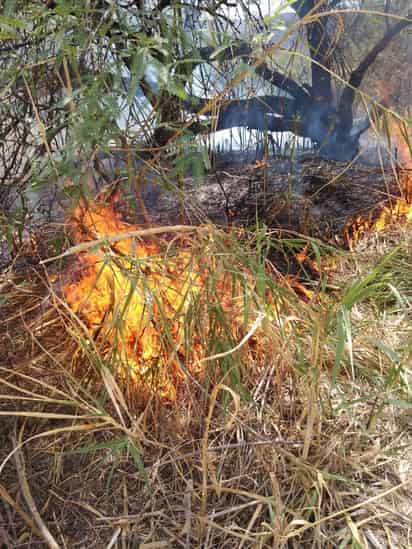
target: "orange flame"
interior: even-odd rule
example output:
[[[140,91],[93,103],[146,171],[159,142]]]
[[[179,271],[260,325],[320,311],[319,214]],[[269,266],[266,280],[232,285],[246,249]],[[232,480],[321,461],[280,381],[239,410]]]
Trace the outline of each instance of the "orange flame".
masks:
[[[200,271],[193,266],[189,250],[181,249],[174,255],[166,258],[159,243],[152,241],[138,241],[127,237],[102,250],[80,255],[80,280],[67,282],[64,287],[65,298],[73,311],[79,315],[94,334],[104,329],[103,342],[117,364],[120,375],[129,378],[147,392],[154,386],[161,395],[170,400],[175,398],[176,378],[181,376],[179,361],[184,353],[184,324],[183,319],[201,286],[202,278]],[[122,234],[138,228],[123,222],[111,206],[93,203],[87,206],[82,201],[75,210],[71,223],[76,241],[88,241],[116,234]],[[198,358],[200,351],[199,343],[194,342],[191,349],[193,357]]]
[[[396,120],[392,120],[389,124],[388,133],[390,144],[394,146],[396,150],[399,164],[406,169],[412,169],[412,134],[404,122]]]
[[[395,145],[397,153],[397,159],[401,167],[397,171],[399,190],[400,188],[400,197],[390,201],[385,201],[380,204],[366,216],[359,216],[348,221],[343,230],[343,235],[350,249],[365,235],[385,230],[388,226],[394,223],[403,223],[412,221],[412,148],[411,150],[412,137],[408,133],[405,124],[393,122],[390,125],[389,132],[392,144]]]
[[[207,333],[212,329],[219,337],[226,327],[208,327],[208,322],[202,320],[208,300],[208,275],[214,271],[214,259],[202,246],[202,256],[196,255],[195,248],[184,244],[179,247],[164,246],[158,241],[138,240],[126,236],[124,238],[100,247],[98,251],[85,252],[76,260],[81,272],[64,285],[64,293],[67,303],[84,323],[106,357],[116,364],[117,375],[122,379],[131,381],[136,393],[143,401],[154,392],[166,400],[176,400],[177,389],[188,373],[198,377],[206,370],[201,359],[206,355]],[[140,227],[125,223],[111,205],[80,202],[71,220],[72,231],[77,241],[91,241],[134,231]],[[211,290],[213,300],[217,300],[230,322],[231,338],[236,341],[243,336],[245,330],[243,284],[228,273],[223,273],[214,280]],[[196,310],[196,329],[186,322],[190,310]],[[250,337],[250,349],[256,348],[257,340]]]

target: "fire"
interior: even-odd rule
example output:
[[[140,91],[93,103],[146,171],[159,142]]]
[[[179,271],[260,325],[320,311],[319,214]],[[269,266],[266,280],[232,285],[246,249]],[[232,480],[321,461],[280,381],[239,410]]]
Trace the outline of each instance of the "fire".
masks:
[[[165,399],[175,401],[179,384],[189,373],[198,377],[204,372],[203,359],[207,355],[208,327],[204,327],[204,333],[190,328],[186,319],[196,310],[197,324],[202,325],[209,278],[213,269],[213,256],[204,241],[200,253],[194,254],[194,247],[180,241],[178,247],[169,241],[149,239],[140,240],[127,234],[141,228],[125,222],[112,204],[80,201],[71,219],[72,232],[77,242],[100,240],[100,244],[79,255],[75,264],[77,270],[65,284],[63,290],[67,303],[89,332],[91,339],[101,352],[102,359],[114,365],[117,375],[139,389],[138,393],[144,398],[154,391]],[[395,220],[412,220],[412,162],[410,153],[400,131],[392,132],[405,167],[397,171],[401,196],[391,203],[382,204],[367,216],[351,220],[344,229],[345,240],[351,247],[367,232],[381,231]],[[233,341],[238,341],[247,329],[242,309],[244,302],[244,284],[223,271],[215,281],[213,293],[230,321]],[[281,284],[292,289],[306,301],[315,299],[315,292],[299,282],[298,278],[285,276]],[[308,246],[295,256],[302,269],[318,274],[320,267],[311,258]],[[254,338],[252,343],[256,346],[258,341]]]
[[[208,240],[202,241],[201,254],[196,252],[196,245],[180,241],[175,245],[157,240],[137,240],[126,234],[141,228],[124,222],[111,204],[79,202],[71,221],[72,232],[78,242],[91,241],[107,238],[107,243],[96,251],[81,254],[76,261],[78,276],[73,276],[64,286],[64,295],[69,306],[87,328],[104,358],[110,358],[110,364],[114,363],[118,378],[129,381],[143,401],[154,392],[165,400],[172,401],[176,399],[178,387],[189,373],[198,378],[204,373],[209,330],[219,338],[224,333],[227,341],[227,326],[221,326],[206,315],[207,307],[217,302],[230,322],[230,340],[237,341],[243,337],[246,326],[244,311],[244,284],[227,272],[215,277],[210,285],[210,274],[215,271],[214,259],[208,248]],[[195,318],[196,329],[187,321],[188,317]],[[256,348],[256,339],[249,341]],[[126,237],[119,241],[118,234]],[[111,235],[116,235],[116,239],[109,240]]]
[[[395,147],[397,159],[402,167],[406,169],[412,169],[412,133],[407,127],[405,123],[397,121],[392,121],[389,125],[388,135],[391,143]]]
[[[182,247],[173,255],[166,256],[158,241],[138,241],[127,237],[102,249],[81,255],[78,259],[80,279],[76,281],[70,280],[64,287],[64,294],[69,307],[83,320],[95,339],[100,334],[100,344],[118,366],[118,374],[139,385],[141,390],[148,392],[154,387],[164,397],[171,400],[175,398],[176,378],[182,377],[180,364],[184,361],[184,316],[195,299],[202,285],[202,275],[199,268],[193,265],[192,254]],[[77,241],[95,240],[116,234],[120,235],[138,228],[125,223],[111,205],[81,202],[75,210],[71,223],[74,235]],[[191,348],[192,359],[191,364],[195,365],[200,354],[200,345],[195,340]]]
[[[354,219],[350,219],[343,229],[343,235],[350,249],[364,236],[371,233],[383,231],[394,222],[399,223],[412,222],[412,148],[411,150],[412,137],[408,133],[405,125],[393,122],[390,124],[389,133],[392,144],[395,146],[397,154],[397,160],[400,166],[397,170],[397,179],[400,192],[400,196],[393,200],[383,202],[380,204],[366,216],[359,216]]]
[[[257,170],[260,170],[268,168],[268,164],[269,166],[267,159],[262,159],[264,160],[256,160],[255,163],[247,167],[247,170],[253,172]]]

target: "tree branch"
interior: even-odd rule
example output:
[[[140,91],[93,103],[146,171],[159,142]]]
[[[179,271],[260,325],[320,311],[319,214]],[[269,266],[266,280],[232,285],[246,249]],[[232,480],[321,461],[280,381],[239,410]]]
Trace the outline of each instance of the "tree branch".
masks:
[[[408,18],[400,21],[391,27],[388,31],[368,53],[363,59],[355,70],[351,74],[347,85],[344,89],[338,107],[338,115],[342,128],[342,132],[349,130],[353,123],[353,105],[356,91],[360,86],[365,75],[368,69],[374,62],[380,53],[384,51],[396,35],[398,35],[403,29],[412,24],[412,16],[408,14]]]
[[[300,18],[302,18],[306,16],[310,11],[314,9],[314,8],[316,4],[314,3],[320,0],[296,0],[290,4],[292,8]]]
[[[235,127],[245,127],[265,131],[292,131],[299,134],[303,130],[302,123],[297,121],[296,101],[287,97],[279,96],[261,96],[245,99],[236,99],[224,102],[219,107],[217,113],[217,122],[209,124],[209,131],[215,130],[218,131],[228,129]],[[185,107],[191,112],[195,112],[205,106],[209,101],[209,99],[194,97],[184,103]],[[205,125],[202,123],[199,127],[201,131],[205,131]]]
[[[269,83],[288,93],[293,96],[293,97],[302,101],[308,101],[310,97],[305,88],[301,86],[293,79],[275,69],[270,69],[266,63],[263,63],[255,69],[256,74]],[[222,52],[224,59],[233,59],[237,57],[241,57],[249,60],[253,53],[253,51],[249,44],[242,42],[234,46],[228,46],[228,48]],[[198,53],[200,58],[206,62],[211,62],[211,57],[215,50],[210,47],[200,48]],[[266,53],[262,52],[262,57],[264,57]]]
[[[223,102],[219,106],[219,113],[224,115],[230,112],[234,108],[239,111],[258,111],[269,115],[270,113],[290,116],[296,111],[295,102],[294,100],[283,96],[265,95],[261,96],[243,99],[234,99]],[[190,100],[183,103],[191,113],[203,108],[211,99],[207,98],[193,97]]]
[[[332,81],[329,69],[331,68],[332,52],[331,41],[327,31],[327,23],[329,18],[319,17],[318,19],[306,25],[306,33],[310,55],[313,61],[311,64],[312,84],[313,96],[314,101],[321,103],[331,103],[333,98],[332,89]],[[315,15],[323,10],[325,2],[321,0],[297,0],[291,4],[299,18],[303,18],[308,15]]]
[[[252,111],[239,111],[236,113],[230,113],[236,115],[228,117],[219,117],[218,124],[215,131],[218,131],[235,127],[245,127],[249,129],[274,132],[279,132],[290,131],[297,135],[301,135],[301,128],[299,122],[292,119],[288,119],[283,117],[272,115],[268,113],[264,116],[258,116]]]
[[[255,69],[256,74],[271,84],[288,93],[298,100],[305,102],[309,101],[310,97],[306,90],[293,79],[274,69],[269,68],[265,62]]]

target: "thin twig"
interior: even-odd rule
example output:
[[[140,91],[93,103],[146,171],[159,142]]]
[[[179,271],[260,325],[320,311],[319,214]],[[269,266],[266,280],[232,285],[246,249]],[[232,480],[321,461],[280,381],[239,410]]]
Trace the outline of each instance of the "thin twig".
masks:
[[[157,227],[132,231],[119,234],[108,235],[104,237],[91,241],[81,243],[70,248],[61,254],[41,261],[40,264],[45,264],[68,256],[86,251],[92,248],[111,243],[115,243],[130,238],[143,238],[169,232],[191,232],[203,230],[205,227],[199,227],[183,225],[176,225],[172,226]]]
[[[254,334],[260,326],[262,322],[266,315],[260,311],[257,317],[252,326],[248,332],[236,346],[231,349],[227,351],[215,354],[204,358],[199,361],[202,363],[213,360],[223,358],[230,355],[241,349],[245,344]]]
[[[25,464],[22,450],[20,448],[21,441],[17,442],[17,438],[14,434],[12,438],[14,446],[16,449],[14,456],[18,478],[20,487],[27,505],[39,530],[40,535],[51,549],[58,549],[60,547],[43,521],[38,510],[30,490],[29,484],[28,484],[25,472]],[[21,439],[21,433],[19,437]]]
[[[0,484],[0,499],[4,502],[8,504],[24,521],[37,537],[42,538],[42,534],[41,532],[34,523],[32,519],[21,507],[18,502],[16,502],[8,492],[3,485]]]

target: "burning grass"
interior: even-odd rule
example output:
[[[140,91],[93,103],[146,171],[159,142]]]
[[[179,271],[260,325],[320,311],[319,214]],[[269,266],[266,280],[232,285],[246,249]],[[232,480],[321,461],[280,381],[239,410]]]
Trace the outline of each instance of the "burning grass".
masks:
[[[370,211],[367,216],[361,215],[348,221],[343,231],[344,237],[350,248],[353,249],[360,240],[367,235],[382,232],[392,224],[409,223],[412,219],[412,139],[408,132],[408,128],[406,124],[393,120],[389,122],[387,130],[389,142],[396,147],[396,152],[398,167],[395,171],[397,183],[399,190],[399,196],[389,198]]]
[[[71,310],[82,318],[95,340],[98,339],[100,345],[111,364],[116,364],[115,370],[139,391],[152,387],[165,398],[173,401],[176,397],[177,378],[184,375],[179,363],[184,361],[185,349],[190,355],[189,365],[199,363],[200,341],[193,341],[189,351],[185,344],[184,319],[196,299],[202,284],[202,274],[198,265],[193,265],[193,258],[188,250],[181,248],[175,253],[162,252],[160,244],[154,241],[139,241],[127,236],[111,245],[105,250],[90,251],[81,255],[76,264],[79,274],[79,280],[70,279],[64,286],[64,296]],[[136,228],[122,222],[111,206],[94,204],[86,208],[85,203],[80,203],[71,222],[78,241],[94,240],[127,233]]]
[[[95,213],[108,219],[107,209],[80,212],[83,252],[81,259],[53,263],[55,274],[38,272],[30,279],[6,274],[2,283],[1,353],[3,358],[1,385],[2,416],[6,416],[0,466],[3,527],[9,546],[28,546],[35,538],[46,540],[44,526],[59,546],[122,547],[265,547],[410,546],[410,512],[411,302],[411,236],[405,228],[392,228],[378,238],[372,236],[365,252],[336,255],[332,272],[322,268],[330,260],[314,241],[276,241],[270,233],[258,230],[249,240],[210,229],[189,238],[143,241],[126,238],[113,242],[95,220],[90,229],[87,218]],[[308,267],[317,255],[318,280],[312,280],[312,299],[301,300],[285,283],[268,260],[274,247],[278,254],[301,250],[298,260]],[[176,373],[164,382],[137,370],[146,351],[158,366]],[[131,334],[155,330],[156,344],[150,336],[139,349]],[[116,232],[130,232],[131,227],[116,217],[111,219]],[[143,401],[135,402],[136,387],[143,383],[149,389]],[[173,378],[179,379],[174,399],[164,397]],[[150,297],[151,310],[135,296],[144,288]],[[123,295],[138,316],[115,304]],[[59,278],[63,265],[70,267],[60,292]],[[262,318],[258,330],[250,336],[255,318]],[[29,504],[31,495],[37,506],[39,519]],[[160,396],[152,389],[159,383],[165,394]],[[132,330],[121,326],[121,319],[131,322]],[[80,260],[82,271],[76,275],[74,267]],[[119,282],[127,271],[130,282]],[[91,242],[102,237],[99,248]]]
[[[379,233],[387,229],[390,225],[397,224],[403,224],[412,221],[412,169],[403,169],[398,172],[398,183],[401,195],[384,201],[369,212],[367,216],[361,215],[348,221],[343,230],[344,238],[350,249],[354,249],[359,242],[367,235]]]
[[[0,538],[8,547],[27,547],[40,540],[50,547],[285,547],[411,547],[412,434],[411,430],[412,388],[412,239],[408,224],[410,209],[409,172],[402,172],[402,199],[352,224],[353,246],[362,235],[364,245],[354,253],[338,252],[312,239],[276,239],[275,234],[259,226],[252,235],[240,230],[224,233],[212,227],[144,231],[123,221],[113,205],[79,203],[70,224],[77,243],[48,269],[5,273],[1,280],[0,356],[0,415],[4,417],[0,455]],[[292,258],[299,271],[282,274],[276,267],[275,258]]]
[[[63,289],[64,298],[73,314],[81,320],[104,360],[110,364],[115,376],[119,378],[145,401],[152,392],[166,400],[175,401],[180,384],[189,376],[204,377],[211,354],[231,354],[231,350],[242,337],[246,345],[256,347],[257,341],[254,334],[265,315],[259,308],[255,285],[246,266],[239,262],[228,265],[229,254],[224,243],[225,236],[213,231],[201,238],[180,237],[174,240],[136,239],[129,235],[139,232],[139,227],[124,223],[112,205],[97,203],[87,206],[81,201],[72,218],[71,225],[78,242],[109,240],[106,245],[82,254],[70,264],[78,272],[67,276]],[[215,348],[210,345],[211,340],[221,343]]]

